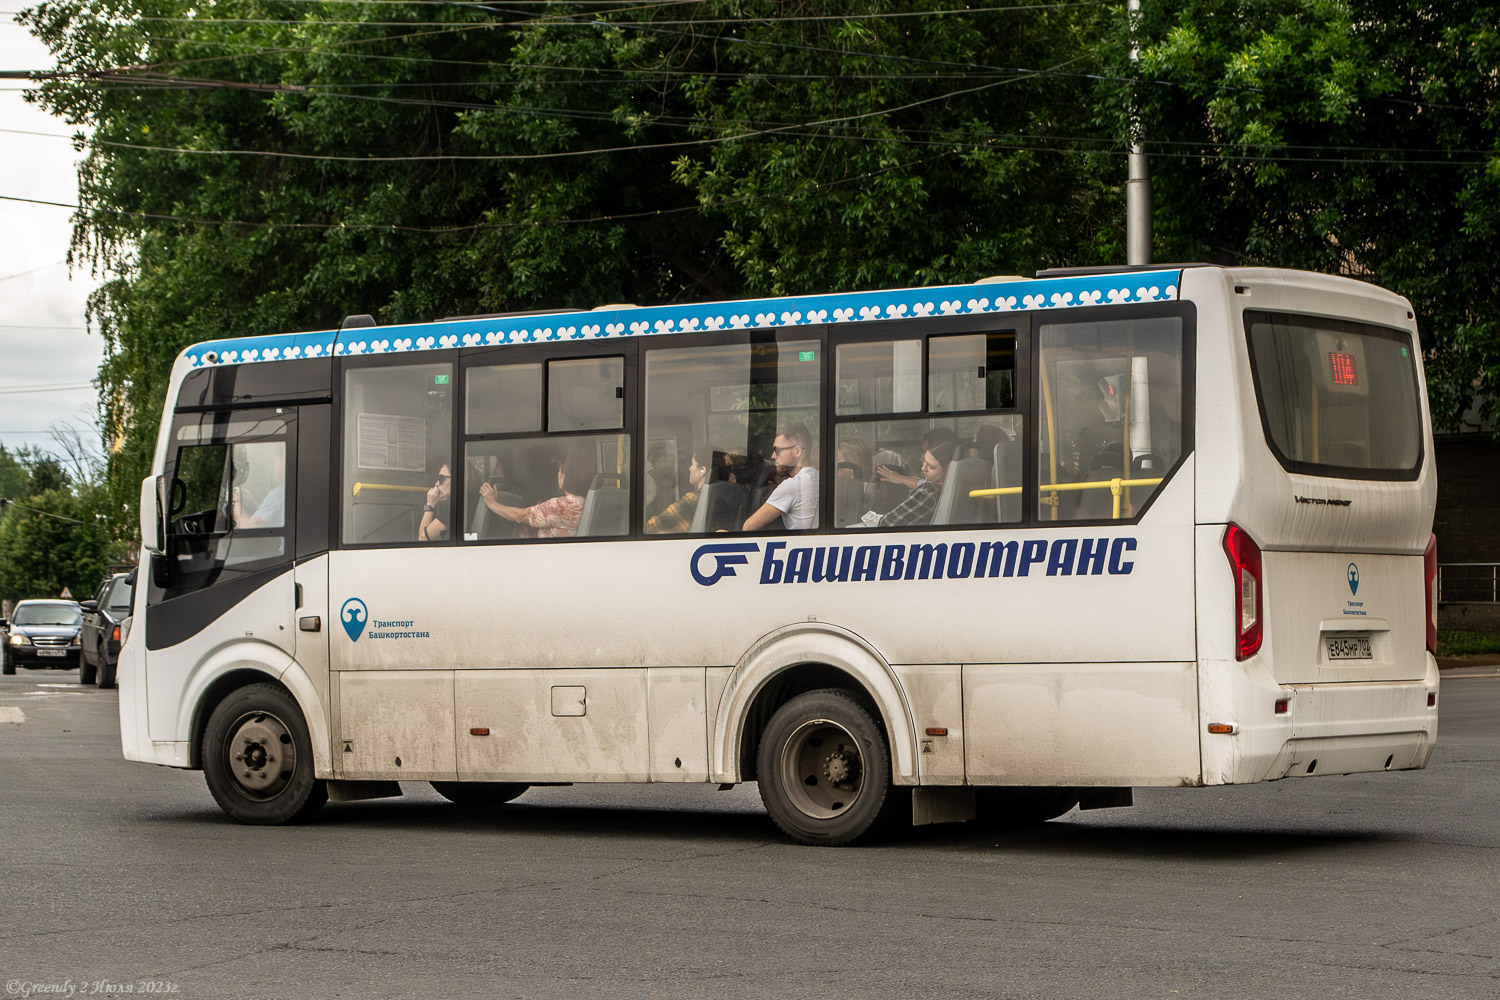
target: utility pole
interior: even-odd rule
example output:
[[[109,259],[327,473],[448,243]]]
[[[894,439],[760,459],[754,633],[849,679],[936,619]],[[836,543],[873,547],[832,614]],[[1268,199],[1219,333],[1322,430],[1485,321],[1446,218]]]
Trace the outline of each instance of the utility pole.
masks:
[[[1126,214],[1127,265],[1144,265],[1152,263],[1152,201],[1148,161],[1142,145],[1142,127],[1134,97],[1132,97],[1129,128],[1128,163],[1128,177],[1126,187]],[[1133,65],[1139,62],[1137,35],[1141,0],[1128,0],[1128,10],[1130,41],[1130,58]]]

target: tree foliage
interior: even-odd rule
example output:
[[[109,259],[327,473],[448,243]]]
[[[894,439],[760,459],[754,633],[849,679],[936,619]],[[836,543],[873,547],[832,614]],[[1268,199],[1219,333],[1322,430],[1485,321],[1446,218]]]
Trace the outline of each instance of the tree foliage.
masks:
[[[59,596],[66,587],[78,598],[91,593],[119,552],[106,518],[95,516],[98,512],[95,502],[101,494],[74,480],[57,460],[30,447],[13,453],[0,444],[0,518],[0,602],[10,604],[22,599]]]
[[[1124,2],[962,7],[947,1],[737,0],[631,4],[306,3],[289,0],[45,0],[22,17],[57,55],[60,74],[40,91],[45,107],[87,130],[73,254],[114,275],[93,297],[90,314],[108,343],[101,381],[106,433],[126,440],[108,475],[112,518],[132,508],[152,450],[172,356],[199,339],[334,327],[345,314],[371,311],[384,323],[506,310],[917,285],[1123,259],[1124,141],[1138,116],[1156,177],[1157,258],[1304,267],[1371,278],[1413,298],[1427,339],[1436,408],[1450,415],[1497,370],[1494,258],[1484,252],[1497,217],[1496,33],[1491,5],[1468,0],[1442,6],[1393,0],[1150,0],[1135,30],[1142,58],[1133,64]]]

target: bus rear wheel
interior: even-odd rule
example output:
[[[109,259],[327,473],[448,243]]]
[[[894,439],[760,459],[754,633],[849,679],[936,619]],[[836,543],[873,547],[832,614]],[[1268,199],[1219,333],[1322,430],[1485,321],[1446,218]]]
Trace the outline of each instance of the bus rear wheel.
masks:
[[[894,817],[898,797],[892,790],[889,748],[880,726],[868,710],[848,692],[838,689],[809,691],[790,700],[774,714],[764,730],[758,750],[758,782],[763,803],[776,825],[793,840],[816,846],[838,846],[870,839],[880,834]]]
[[[315,777],[311,740],[299,706],[285,690],[269,684],[254,684],[235,691],[215,708],[205,729],[202,746],[202,760],[207,786],[222,809],[235,821],[253,825],[277,825],[304,821],[327,801],[326,784]]]
[[[451,803],[465,808],[478,808],[502,805],[518,797],[528,789],[529,785],[522,783],[488,782],[432,781],[432,788]]]

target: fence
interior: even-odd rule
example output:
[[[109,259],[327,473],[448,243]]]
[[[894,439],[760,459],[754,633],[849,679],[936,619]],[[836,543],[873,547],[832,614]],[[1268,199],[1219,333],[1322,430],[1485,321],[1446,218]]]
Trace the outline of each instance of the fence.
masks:
[[[1455,603],[1490,604],[1500,604],[1500,563],[1449,563],[1438,565],[1438,600],[1440,604]]]

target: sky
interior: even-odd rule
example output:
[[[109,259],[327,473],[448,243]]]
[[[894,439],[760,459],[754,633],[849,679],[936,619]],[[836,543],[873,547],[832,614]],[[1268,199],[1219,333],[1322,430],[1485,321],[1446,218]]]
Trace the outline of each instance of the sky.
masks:
[[[71,234],[70,209],[0,200],[0,440],[9,450],[30,444],[54,452],[59,448],[49,429],[53,424],[70,422],[83,429],[86,442],[97,445],[97,392],[91,384],[103,357],[102,337],[84,331],[86,299],[98,282],[86,265],[71,272],[65,262]],[[70,141],[0,131],[0,195],[75,204],[77,154]],[[0,79],[0,129],[71,135],[73,129],[23,101],[24,81]],[[48,50],[8,14],[0,14],[0,69],[43,69],[53,64]],[[22,0],[0,0],[0,9],[20,10]]]

